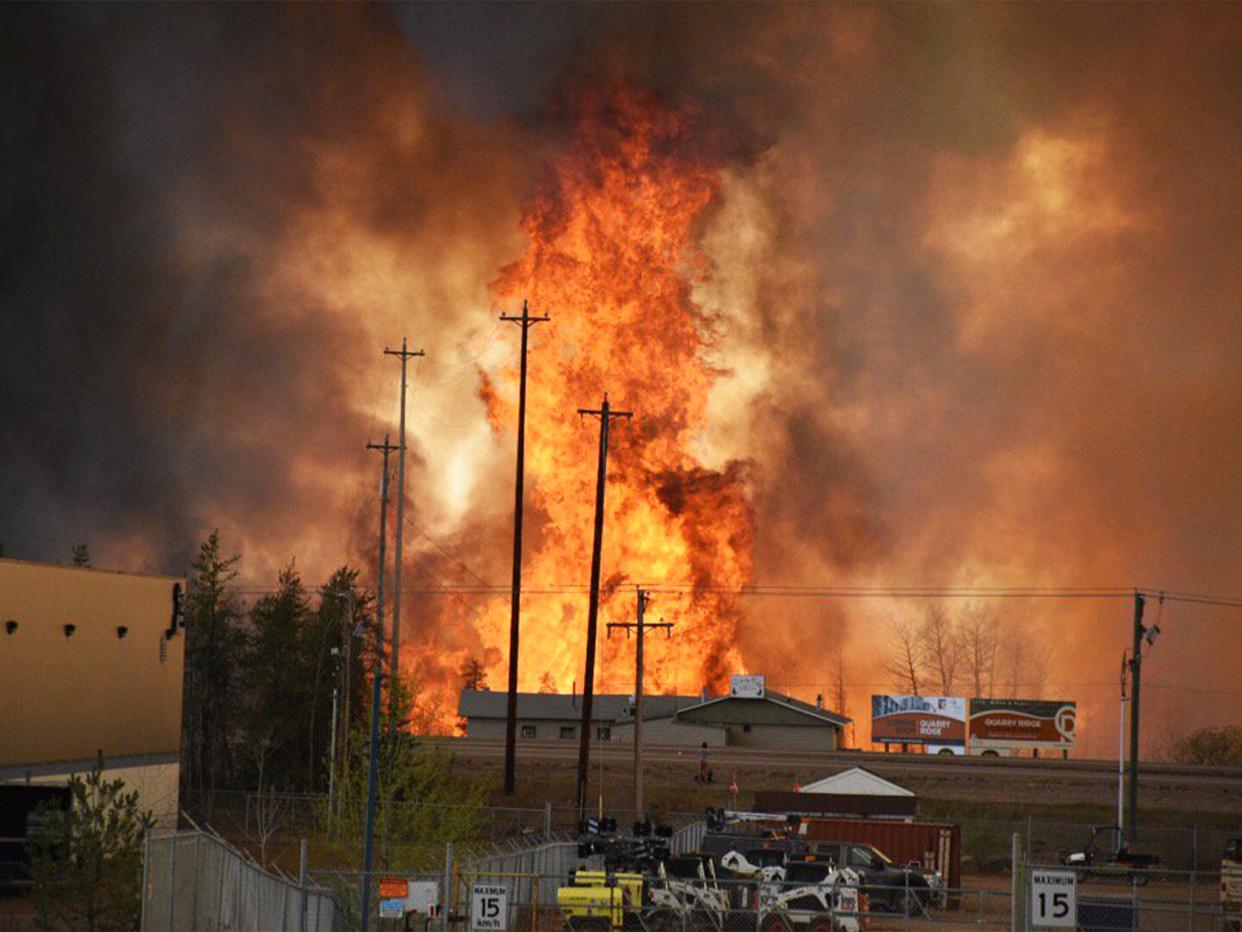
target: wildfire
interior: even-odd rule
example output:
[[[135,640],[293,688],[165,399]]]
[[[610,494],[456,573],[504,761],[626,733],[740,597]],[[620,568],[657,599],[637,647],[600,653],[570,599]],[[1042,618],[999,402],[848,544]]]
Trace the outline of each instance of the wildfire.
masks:
[[[672,640],[652,639],[644,667],[651,690],[698,690],[744,668],[734,643],[740,609],[733,591],[751,578],[753,525],[742,464],[731,464],[722,471],[706,470],[691,450],[706,417],[707,397],[716,374],[703,359],[712,324],[690,298],[693,281],[707,274],[707,262],[695,245],[695,227],[718,187],[720,169],[694,145],[695,113],[666,108],[648,95],[631,90],[585,93],[576,102],[577,123],[569,150],[552,165],[549,179],[523,216],[528,248],[492,285],[496,306],[510,309],[524,300],[553,321],[535,333],[528,379],[527,460],[528,508],[544,517],[529,523],[525,551],[521,688],[531,690],[550,682],[565,692],[582,677],[598,434],[596,421],[580,422],[576,409],[596,406],[606,392],[614,404],[634,411],[634,420],[613,426],[610,439],[601,621],[634,617],[636,583],[657,588],[652,613],[676,624]],[[517,365],[481,375],[489,419],[498,432],[511,431],[516,421]],[[495,662],[488,671],[494,684],[507,677],[509,604],[496,599],[474,624]],[[604,688],[625,689],[633,674],[625,641],[604,642],[598,681]]]

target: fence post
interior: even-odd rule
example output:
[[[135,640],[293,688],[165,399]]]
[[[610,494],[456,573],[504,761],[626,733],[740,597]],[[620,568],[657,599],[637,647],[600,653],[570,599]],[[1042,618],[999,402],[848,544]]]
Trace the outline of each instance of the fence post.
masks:
[[[177,835],[175,829],[170,838],[170,844],[168,878],[169,887],[168,894],[168,930],[175,929],[175,865],[177,842]]]
[[[1195,923],[1197,881],[1197,824],[1192,827],[1192,868],[1190,878],[1191,889],[1190,890],[1190,928],[1193,932]]]
[[[147,904],[149,893],[148,888],[151,832],[149,828],[144,834],[143,853],[142,896],[140,914],[140,929],[146,930]]]
[[[306,838],[301,838],[300,843],[299,889],[299,916],[298,929],[302,932],[306,932],[307,908],[307,894],[308,846]]]
[[[449,841],[445,846],[445,856],[442,889],[443,889],[441,906],[442,928],[447,931],[450,926],[450,915],[454,893],[453,886],[453,844]]]
[[[1019,907],[1019,879],[1021,871],[1021,849],[1020,836],[1017,832],[1012,834],[1011,862],[1011,929],[1015,932],[1019,929],[1018,919]]]
[[[550,801],[546,801],[544,809],[544,841],[549,843],[552,839],[552,805]]]

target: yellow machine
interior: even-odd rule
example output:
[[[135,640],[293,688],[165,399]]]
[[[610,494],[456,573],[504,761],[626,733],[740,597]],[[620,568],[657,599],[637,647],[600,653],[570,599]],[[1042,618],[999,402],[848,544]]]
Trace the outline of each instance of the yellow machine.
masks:
[[[638,873],[577,870],[571,874],[569,885],[558,889],[556,901],[573,930],[609,930],[626,928],[627,917],[631,925],[635,923],[643,906],[644,878]]]

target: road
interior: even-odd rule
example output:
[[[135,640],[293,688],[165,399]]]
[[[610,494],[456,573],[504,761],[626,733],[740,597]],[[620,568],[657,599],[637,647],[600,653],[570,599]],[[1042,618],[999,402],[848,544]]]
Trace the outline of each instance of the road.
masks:
[[[1117,779],[1116,761],[1015,758],[996,758],[911,754],[890,754],[856,751],[790,751],[759,748],[715,747],[711,749],[711,762],[717,770],[746,769],[763,766],[805,770],[808,775],[841,767],[860,766],[885,777],[908,778],[924,775],[1037,778],[1060,774],[1076,781],[1085,780],[1115,786]],[[1144,763],[1140,770],[1140,786],[1171,785],[1242,790],[1242,769],[1154,763]],[[577,761],[578,742],[524,741],[518,745],[518,761]],[[462,758],[503,758],[504,742],[479,739],[436,739]],[[696,759],[694,748],[667,746],[645,746],[643,755],[648,766],[685,763]],[[596,743],[590,748],[593,762],[602,754],[607,765],[633,760],[632,744]]]

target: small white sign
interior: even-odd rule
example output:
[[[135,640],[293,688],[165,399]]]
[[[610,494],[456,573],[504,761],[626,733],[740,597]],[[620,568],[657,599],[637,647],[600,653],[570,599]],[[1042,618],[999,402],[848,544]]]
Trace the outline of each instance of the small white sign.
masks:
[[[761,675],[735,675],[731,676],[731,696],[743,698],[764,698],[765,692],[765,677]]]
[[[1076,876],[1075,871],[1036,869],[1031,869],[1030,907],[1032,923],[1036,927],[1055,928],[1077,928],[1076,890]]]
[[[502,930],[506,928],[507,918],[507,886],[501,885],[474,883],[472,887],[471,904],[471,932],[481,932],[481,930]]]

